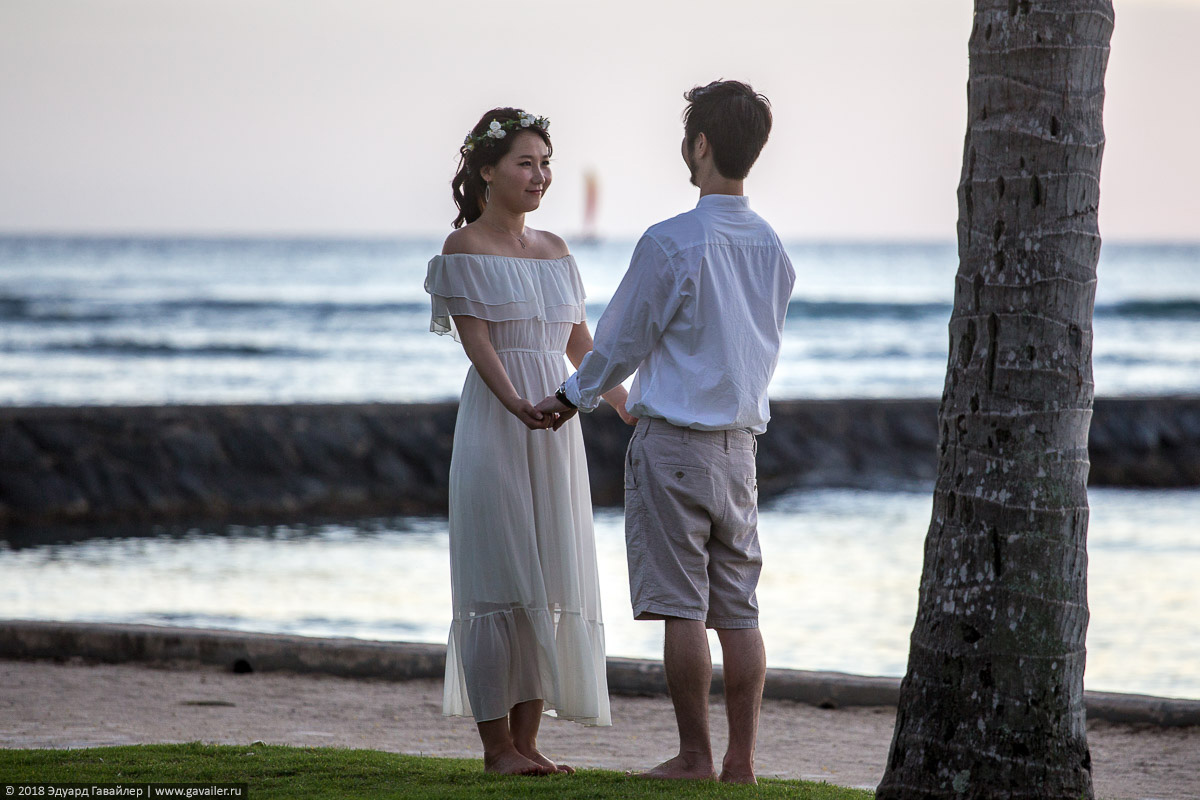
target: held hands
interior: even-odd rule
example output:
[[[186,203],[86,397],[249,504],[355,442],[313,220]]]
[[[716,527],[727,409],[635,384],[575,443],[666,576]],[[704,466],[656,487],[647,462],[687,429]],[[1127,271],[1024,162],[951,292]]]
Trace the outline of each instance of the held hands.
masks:
[[[530,430],[540,430],[551,428],[556,431],[576,413],[576,409],[569,409],[551,396],[544,400],[535,407],[530,401],[524,398],[515,398],[507,404],[508,410],[512,413]]]
[[[570,408],[561,402],[551,394],[536,405],[535,410],[545,415],[551,419],[551,426],[554,431],[558,430],[572,417],[577,413],[577,409]]]
[[[568,421],[577,414],[578,409],[569,407],[557,399],[554,395],[549,395],[535,406],[523,398],[516,398],[508,409],[531,430],[551,429],[556,432]],[[631,426],[636,425],[639,420],[626,410],[626,394],[622,391],[620,397],[607,398],[613,406],[624,423]]]
[[[516,398],[507,405],[508,410],[516,416],[529,430],[541,430],[549,427],[555,423],[555,415],[541,412],[528,400],[524,398]]]
[[[564,424],[577,414],[578,409],[566,406],[554,396],[550,395],[545,398],[534,407],[534,413],[541,414],[542,418],[536,428],[531,425],[531,429],[550,427],[555,431],[559,430]],[[626,408],[626,394],[622,391],[620,397],[613,397],[609,400],[624,423],[633,426],[637,424],[638,418],[629,413]]]

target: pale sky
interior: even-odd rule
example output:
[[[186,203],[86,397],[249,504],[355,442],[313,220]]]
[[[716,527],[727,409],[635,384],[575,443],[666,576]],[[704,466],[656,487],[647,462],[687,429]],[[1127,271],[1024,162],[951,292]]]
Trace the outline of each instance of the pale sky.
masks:
[[[772,136],[746,187],[753,205],[789,239],[953,239],[964,129],[970,2],[963,0],[804,2],[797,0],[606,0],[600,3],[468,0],[0,0],[0,232],[383,236],[444,235],[454,214],[448,184],[462,137],[484,110],[510,104],[553,119],[555,185],[528,224],[570,236],[581,228],[583,172],[593,168],[601,178],[600,229],[624,238],[695,204],[678,152],[683,90],[719,77],[745,79],[772,99],[776,121]],[[1100,222],[1106,240],[1200,240],[1200,107],[1197,84],[1200,74],[1200,0],[1116,0],[1117,23],[1108,73]]]

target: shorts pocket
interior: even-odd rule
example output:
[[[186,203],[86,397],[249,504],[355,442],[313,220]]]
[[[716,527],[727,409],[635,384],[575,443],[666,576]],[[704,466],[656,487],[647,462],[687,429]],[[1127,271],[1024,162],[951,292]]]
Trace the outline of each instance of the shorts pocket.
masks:
[[[686,483],[706,480],[709,474],[708,468],[692,465],[675,464],[667,462],[660,462],[655,464],[655,471],[660,479],[669,482],[677,482]]]
[[[635,470],[638,459],[634,456],[634,451],[637,439],[632,437],[627,447],[624,464],[624,487],[626,491],[636,490],[638,486]]]

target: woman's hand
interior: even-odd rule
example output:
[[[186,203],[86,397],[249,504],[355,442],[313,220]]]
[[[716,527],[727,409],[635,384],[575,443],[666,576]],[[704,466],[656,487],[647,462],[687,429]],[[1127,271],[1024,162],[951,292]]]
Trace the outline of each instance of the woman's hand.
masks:
[[[558,431],[565,423],[577,413],[577,409],[570,408],[557,399],[553,394],[545,398],[536,406],[536,410],[544,414],[551,419],[551,424],[554,431]]]
[[[544,413],[536,409],[530,401],[524,398],[516,398],[505,405],[507,409],[531,430],[541,430],[549,427],[555,422],[554,415]]]
[[[490,330],[488,321],[465,315],[454,315],[455,324],[460,334],[464,349],[483,382],[504,407],[532,431],[550,427],[554,418],[537,411],[529,401],[518,394],[511,381],[490,340]]]

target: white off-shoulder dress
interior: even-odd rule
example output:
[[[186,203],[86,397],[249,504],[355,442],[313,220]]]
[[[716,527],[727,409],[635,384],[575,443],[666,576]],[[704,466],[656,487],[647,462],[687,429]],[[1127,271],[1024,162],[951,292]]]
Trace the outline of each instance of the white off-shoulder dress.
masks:
[[[501,718],[517,703],[540,698],[559,717],[590,725],[611,725],[605,666],[605,649],[587,467],[578,417],[571,419],[558,431],[531,431],[503,407],[472,366],[467,374],[458,411],[450,469],[449,518],[453,616],[448,643],[443,714],[473,716],[478,722]],[[489,322],[490,339],[517,392],[535,404],[555,391],[568,374],[563,354],[573,326],[585,319],[583,285],[573,258],[537,259],[465,254],[435,256],[429,263],[425,287],[432,297],[431,331],[459,338],[451,315],[473,316]]]

